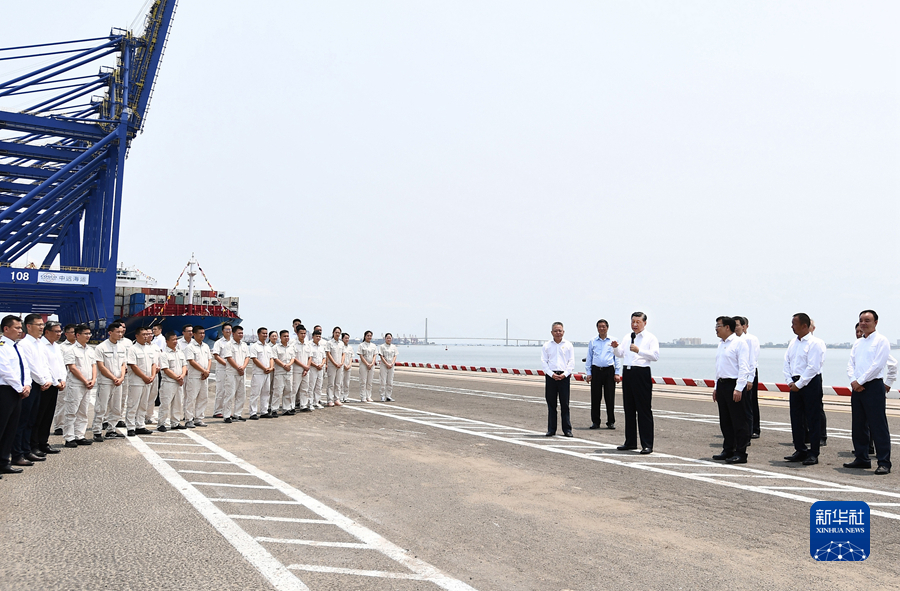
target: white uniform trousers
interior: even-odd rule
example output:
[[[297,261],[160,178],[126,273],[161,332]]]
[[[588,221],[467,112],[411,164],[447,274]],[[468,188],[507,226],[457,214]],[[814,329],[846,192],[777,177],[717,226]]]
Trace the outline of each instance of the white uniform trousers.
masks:
[[[51,433],[58,429],[63,429],[65,413],[65,398],[69,386],[67,383],[66,389],[63,390],[58,394],[56,406],[54,413],[53,422],[51,429]]]
[[[255,370],[251,380],[251,389],[249,405],[250,407],[250,415],[256,415],[268,412],[270,392],[270,374],[265,374],[260,371]]]
[[[155,401],[159,394],[159,389],[162,371],[160,370],[151,385],[149,399],[150,401],[147,408],[145,419],[148,420],[152,420],[156,411]]]
[[[129,384],[125,417],[126,427],[129,431],[145,427],[144,418],[146,416],[148,403],[152,404],[154,402],[149,400],[151,385],[143,383],[139,384]]]
[[[360,395],[360,400],[363,402],[372,400],[372,388],[375,368],[369,369],[365,363],[360,362],[359,367]]]
[[[269,374],[269,393],[268,406],[261,408],[262,412],[269,412],[277,410],[278,400],[275,395],[274,391],[275,371]]]
[[[82,383],[68,383],[65,391],[65,406],[63,427],[65,441],[72,441],[83,438],[88,424],[88,414],[90,409],[92,394],[92,390],[88,390]]]
[[[182,408],[183,388],[175,382],[163,381],[160,385],[159,389],[160,403],[158,414],[158,424],[161,426],[172,427],[176,425],[180,422],[180,416],[176,411]]]
[[[381,400],[385,401],[387,397],[392,397],[392,393],[394,369],[393,367],[387,368],[383,365],[379,365],[379,369],[381,388]]]
[[[115,416],[112,418],[115,420],[115,424],[111,423],[113,427],[120,421],[124,421],[126,409],[126,404],[129,386],[129,379],[126,374],[126,378],[121,386],[119,394],[114,400],[114,404]]]
[[[115,405],[117,396],[121,400],[121,391],[122,385],[114,386],[112,382],[106,381],[98,381],[96,388],[97,394],[95,406],[92,430],[94,434],[101,434],[103,431],[102,427],[103,423],[108,423],[108,430],[114,430],[118,419]]]
[[[308,374],[310,405],[314,405],[321,404],[322,398],[322,391],[324,380],[325,370],[319,370],[315,367],[311,366]]]
[[[225,367],[214,360],[215,374],[215,381],[216,385],[215,389],[216,393],[213,415],[223,414],[223,409],[225,388],[224,385],[226,379],[225,374]]]
[[[186,421],[203,420],[208,397],[208,393],[209,380],[203,380],[198,377],[187,379],[185,383],[185,393],[184,414]]]
[[[292,386],[292,371],[286,372],[280,369],[276,369],[273,376],[273,398],[271,405],[272,409],[286,411],[294,409],[294,398]]]
[[[344,366],[343,369],[341,379],[342,377],[341,400],[343,402],[347,402],[350,396],[350,387],[352,366],[348,367]]]
[[[224,383],[223,406],[223,414],[225,418],[239,416],[243,409],[245,400],[244,377],[239,375],[235,372],[226,371]]]
[[[326,362],[325,372],[326,398],[327,403],[333,403],[340,400],[340,378],[342,370],[342,366],[333,366],[330,362]]]
[[[295,408],[306,408],[310,405],[309,386],[309,372],[304,377],[302,369],[292,371],[292,387],[295,391],[294,402],[295,400]]]

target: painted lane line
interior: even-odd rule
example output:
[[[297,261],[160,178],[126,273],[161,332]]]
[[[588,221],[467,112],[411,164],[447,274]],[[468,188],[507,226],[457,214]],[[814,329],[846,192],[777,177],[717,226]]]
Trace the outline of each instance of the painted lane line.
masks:
[[[167,450],[160,450],[164,453],[171,454],[200,455],[207,456],[214,456],[219,454],[211,452],[195,452],[189,451]]]
[[[322,573],[364,576],[383,578],[414,580],[428,580],[421,575],[415,574],[353,569],[334,567],[325,567],[316,565],[296,564],[292,564],[287,567],[288,569]]]
[[[363,543],[357,543],[335,542],[309,540],[295,539],[289,539],[265,537],[256,537],[255,540],[259,542],[275,543],[321,547],[351,548],[352,549],[374,549]]]
[[[452,578],[428,563],[410,555],[403,549],[365,527],[272,475],[265,472],[199,435],[188,431],[187,436],[230,461],[235,465],[252,474],[261,480],[276,487],[279,491],[303,505],[314,513],[338,527],[357,539],[415,573],[423,577],[421,580],[428,581],[447,591],[475,591],[472,587],[459,580]],[[350,406],[348,408],[362,408]]]
[[[273,500],[251,499],[220,498],[215,498],[209,497],[209,501],[217,503],[232,503],[255,504],[267,504],[290,505],[300,505],[300,502],[293,500],[288,501],[286,500]]]
[[[186,458],[160,458],[164,461],[169,462],[173,461],[184,462],[198,463],[211,464],[230,464],[232,463],[227,461],[211,460],[188,459]]]
[[[276,559],[261,545],[229,518],[207,498],[190,484],[139,438],[132,437],[127,439],[167,481],[188,500],[201,515],[251,564],[279,591],[309,591],[308,587],[301,582],[295,575]]]
[[[235,484],[231,484],[208,482],[196,482],[192,481],[189,483],[195,486],[199,485],[208,486],[216,486],[238,488],[261,489],[274,489],[274,487],[267,485],[257,485]]]
[[[330,525],[329,521],[321,519],[312,519],[296,518],[282,517],[260,516],[244,515],[236,514],[232,514],[227,516],[233,519],[250,520],[281,522],[292,523],[315,524],[323,524]]]
[[[537,445],[531,441],[501,437],[479,431],[430,423],[428,419],[432,415],[445,417],[449,415],[419,411],[421,418],[396,415],[382,410],[356,407],[349,407],[353,410],[406,421],[497,441],[605,463],[693,480],[752,492],[756,492],[811,504],[820,500],[786,491],[769,489],[765,487],[739,483],[708,476],[699,476],[694,473],[679,471],[644,462],[628,462],[614,457],[610,454],[590,454],[544,445]],[[831,488],[835,487],[844,492],[854,492],[889,497],[900,498],[900,493],[856,487],[804,477],[792,476],[789,480]],[[700,465],[768,476],[783,477],[783,475],[749,467],[717,464],[710,461],[679,457],[667,454],[655,454],[660,457],[675,459],[690,465]],[[870,511],[874,515],[900,520],[900,514],[878,511]],[[489,423],[471,420],[475,423],[484,425]],[[587,443],[591,443],[585,440],[578,440]]]
[[[214,475],[239,476],[254,476],[245,472],[223,472],[209,471],[187,470],[178,470],[179,473],[193,474]]]
[[[179,446],[185,446],[198,447],[202,447],[201,445],[193,443],[173,443],[157,442],[153,442],[147,441],[146,444],[149,445],[156,445]]]

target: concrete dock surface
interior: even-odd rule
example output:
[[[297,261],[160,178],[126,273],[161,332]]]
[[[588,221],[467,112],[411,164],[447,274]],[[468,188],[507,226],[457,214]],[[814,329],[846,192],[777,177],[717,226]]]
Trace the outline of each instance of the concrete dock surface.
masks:
[[[617,408],[617,430],[590,430],[589,387],[572,382],[573,438],[547,438],[543,378],[396,368],[393,403],[359,403],[355,378],[349,405],[272,419],[229,424],[210,418],[210,427],[115,439],[63,452],[0,481],[0,546],[7,558],[0,567],[0,589],[21,591],[123,589],[359,590],[476,589],[480,590],[815,589],[895,588],[900,566],[900,467],[887,477],[841,467],[851,459],[849,398],[827,397],[828,443],[815,467],[783,462],[792,451],[787,398],[761,395],[762,437],[751,442],[748,465],[727,466],[710,458],[722,448],[717,413],[708,389],[654,385],[655,445],[651,456],[615,450],[624,440],[624,419]],[[859,500],[869,502],[872,513],[871,557],[851,564],[816,563],[809,555],[809,508],[813,500]],[[889,401],[889,421],[895,444],[900,440],[900,401]]]

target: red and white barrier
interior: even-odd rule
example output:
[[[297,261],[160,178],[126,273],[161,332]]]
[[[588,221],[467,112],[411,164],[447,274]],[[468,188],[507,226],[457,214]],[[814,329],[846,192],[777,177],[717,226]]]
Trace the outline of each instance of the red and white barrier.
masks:
[[[544,370],[514,369],[440,364],[401,362],[397,362],[396,366],[407,367],[477,372],[532,376],[545,376]],[[665,377],[653,377],[653,383],[668,385],[711,388],[715,386],[715,380],[706,379],[674,378]],[[786,393],[790,391],[788,384],[758,382],[758,392],[773,392]],[[851,391],[849,387],[835,387],[825,386],[822,391],[826,395],[851,396]],[[900,390],[892,390],[887,393],[887,398],[900,399]],[[584,381],[586,375],[582,373],[576,373],[572,375],[576,381]]]

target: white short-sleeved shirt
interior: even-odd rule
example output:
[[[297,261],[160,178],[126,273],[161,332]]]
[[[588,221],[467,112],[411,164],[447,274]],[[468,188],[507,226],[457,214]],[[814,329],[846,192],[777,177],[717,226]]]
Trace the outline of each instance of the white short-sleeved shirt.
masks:
[[[78,369],[86,380],[90,381],[92,374],[92,369],[95,363],[95,357],[93,349],[88,346],[83,347],[77,343],[73,345],[69,346],[64,354],[64,363],[66,366],[73,365]],[[69,369],[66,379],[67,384],[77,384],[83,386],[83,382],[74,377]]]
[[[249,355],[249,347],[245,342],[241,341],[237,344],[232,338],[224,347],[223,345],[221,356],[226,359],[230,357],[238,367],[242,365]],[[226,371],[232,375],[238,375],[237,370],[229,364],[226,368]]]
[[[372,363],[378,353],[378,347],[373,343],[363,341],[365,342],[360,343],[357,349],[357,353],[360,358],[365,360],[368,363]]]
[[[334,360],[338,365],[342,365],[342,358],[344,351],[344,345],[340,340],[332,339],[325,344],[325,351],[331,353],[331,355]]]
[[[206,343],[197,343],[195,339],[190,346],[186,347],[183,351],[188,368],[188,379],[202,379],[202,373],[196,369],[188,362],[192,360],[196,362],[202,367],[207,368],[212,358],[212,354],[209,347]]]
[[[168,369],[177,375],[180,375],[186,365],[187,365],[183,351],[179,350],[173,350],[168,347],[160,354],[159,361],[160,370]],[[163,372],[162,373],[161,382],[172,383],[178,383]]]
[[[142,345],[138,344],[133,345],[128,351],[126,358],[128,365],[134,365],[143,372],[148,378],[152,372],[152,366],[157,363],[161,353],[157,347],[151,343]],[[131,371],[130,372],[129,385],[141,386],[145,385],[144,381]]]
[[[320,341],[318,345],[313,343],[309,343],[309,357],[316,365],[321,364],[325,360],[326,354],[326,347],[324,343]]]
[[[273,347],[274,356],[281,362],[286,364],[292,362],[294,355],[294,347],[290,343],[287,345],[283,345],[280,343]],[[289,366],[287,370],[277,365],[275,367],[276,372],[283,374],[291,373],[291,366]]]
[[[121,375],[122,365],[126,362],[127,348],[121,339],[115,343],[107,339],[95,348],[94,352],[96,360],[102,362],[106,369],[118,378],[123,376]],[[100,372],[98,367],[98,383],[111,384],[112,380],[108,379]]]
[[[398,354],[398,350],[396,345],[383,343],[378,346],[378,353],[382,358],[388,362],[393,362]]]
[[[218,355],[224,359],[223,350],[224,347],[231,343],[231,339],[226,339],[225,337],[221,337],[216,340],[211,351],[212,356]],[[227,361],[225,366],[215,361],[214,367],[216,371],[224,370],[227,366]]]
[[[343,367],[347,368],[351,367],[354,354],[353,346],[348,343],[347,345],[344,345],[344,358]]]
[[[251,359],[256,359],[265,366],[268,367],[272,358],[272,349],[268,343],[258,341],[249,346],[249,355]],[[251,362],[251,368],[254,373],[258,371],[261,373],[263,372]]]

